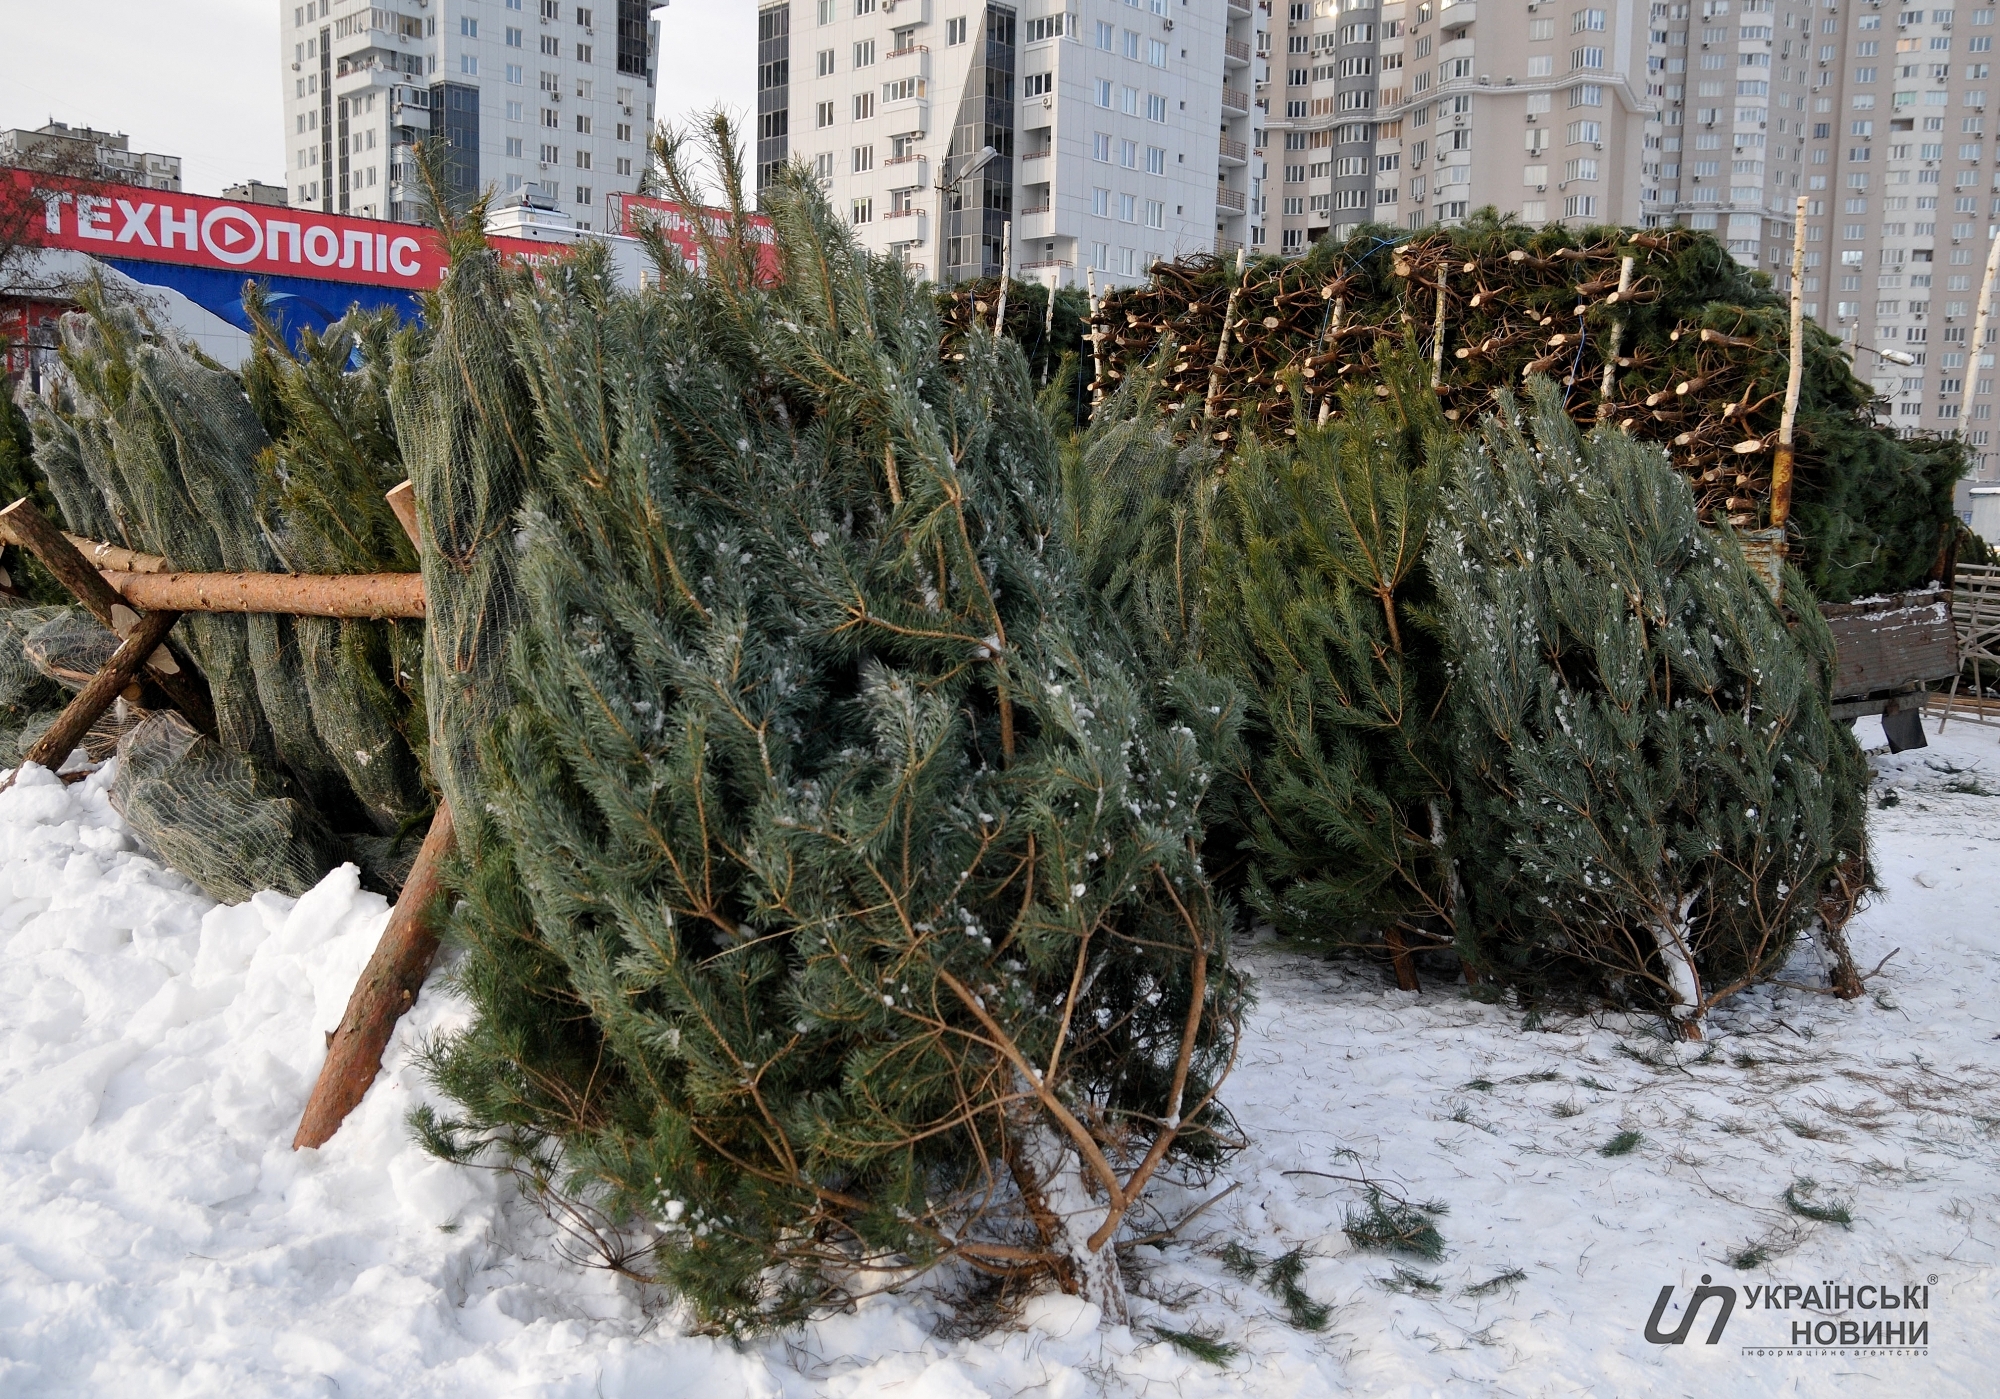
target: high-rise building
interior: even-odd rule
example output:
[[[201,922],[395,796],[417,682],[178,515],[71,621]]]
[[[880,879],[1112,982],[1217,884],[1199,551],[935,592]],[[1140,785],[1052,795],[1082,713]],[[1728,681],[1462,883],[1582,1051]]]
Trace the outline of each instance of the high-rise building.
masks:
[[[181,190],[181,159],[177,156],[131,151],[128,135],[74,126],[52,120],[35,129],[0,130],[0,165],[15,165],[59,171],[82,178],[92,178],[168,191]]]
[[[607,196],[635,190],[648,160],[647,140],[654,116],[658,24],[650,17],[666,0],[383,0],[280,0],[289,189],[293,206],[403,220],[419,218],[423,200],[410,147],[433,135],[445,139],[450,193],[466,200],[483,190],[525,194],[570,213],[578,228],[604,227]]]
[[[2000,160],[1987,104],[2000,93],[1991,72],[1996,12],[1991,0],[1954,9],[1903,9],[1863,0],[1832,7],[1801,12],[1817,21],[1814,120],[1809,139],[1806,303],[1811,313],[1855,348],[1855,368],[1888,401],[1888,420],[1904,429],[1947,431],[1964,426],[1981,476],[1992,476],[1993,350],[2000,328],[1989,329],[1976,365],[1969,342],[1984,261],[2000,220]],[[1971,422],[1958,422],[1965,377],[1976,380]]]
[[[1016,273],[1059,285],[1079,285],[1093,268],[1100,283],[1140,281],[1155,259],[1243,246],[1249,211],[1250,72],[1256,12],[1249,0],[1034,0],[1012,5],[966,0],[777,0],[759,9],[757,167],[760,190],[788,158],[809,162],[864,244],[947,282],[1000,271],[1009,243]]]

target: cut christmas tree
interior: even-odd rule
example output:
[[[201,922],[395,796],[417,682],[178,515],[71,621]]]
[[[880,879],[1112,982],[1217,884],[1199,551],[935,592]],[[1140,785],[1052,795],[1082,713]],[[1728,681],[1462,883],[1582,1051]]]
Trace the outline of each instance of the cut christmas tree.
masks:
[[[1196,860],[1207,774],[1193,733],[1165,722],[1122,633],[1095,621],[1057,515],[1058,454],[1017,348],[975,330],[941,371],[935,305],[901,268],[862,253],[806,176],[792,171],[766,196],[784,272],[774,286],[756,278],[729,131],[708,142],[736,226],[710,238],[700,274],[664,256],[652,287],[624,294],[592,254],[506,287],[510,345],[452,338],[486,287],[462,253],[441,295],[441,334],[404,372],[406,420],[470,421],[461,394],[520,368],[534,409],[527,461],[467,429],[416,469],[443,481],[522,471],[529,485],[518,540],[490,531],[457,567],[476,581],[486,550],[511,556],[519,609],[506,672],[515,702],[476,745],[477,849],[455,925],[475,1021],[434,1051],[434,1073],[462,1110],[421,1124],[442,1153],[509,1163],[607,1241],[643,1224],[620,1266],[666,1285],[723,1330],[777,1323],[914,1269],[950,1263],[1020,1280],[1046,1275],[1122,1314],[1117,1245],[1140,1225],[1158,1172],[1202,1174],[1230,1147],[1229,1121],[1214,1093],[1233,1056],[1240,997],[1220,910]],[[698,204],[684,145],[666,146],[675,198]]]

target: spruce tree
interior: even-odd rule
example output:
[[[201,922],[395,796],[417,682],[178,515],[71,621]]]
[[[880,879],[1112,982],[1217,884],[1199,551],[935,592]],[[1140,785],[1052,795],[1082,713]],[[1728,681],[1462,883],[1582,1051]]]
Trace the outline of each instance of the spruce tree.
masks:
[[[776,285],[758,284],[730,134],[720,127],[710,140],[733,216],[693,273],[663,253],[654,286],[623,294],[589,253],[512,290],[512,358],[533,397],[536,463],[520,523],[510,709],[481,737],[477,780],[491,824],[455,921],[475,1020],[433,1051],[436,1078],[461,1106],[452,1120],[419,1119],[434,1148],[461,1159],[493,1151],[575,1212],[654,1225],[656,1244],[621,1263],[668,1286],[721,1329],[791,1321],[886,1270],[955,1262],[1004,1275],[1046,1272],[1119,1313],[1123,1294],[1113,1251],[1159,1169],[1201,1169],[1230,1141],[1215,1089],[1232,1056],[1240,997],[1218,908],[1195,858],[1207,776],[1192,733],[1163,722],[1121,632],[1093,619],[1058,517],[1056,449],[1015,348],[974,332],[942,370],[934,305],[901,268],[861,252],[801,169],[766,194],[784,270]],[[666,143],[675,195],[697,204],[681,146]],[[409,380],[444,394],[444,376],[413,364]],[[502,368],[479,359],[466,377],[496,383]]]
[[[1563,409],[1561,390],[1538,381],[1529,406],[1507,399],[1478,435],[1455,445],[1442,528],[1428,551],[1449,657],[1452,768],[1460,807],[1452,842],[1469,909],[1459,942],[1498,975],[1525,985],[1594,988],[1659,1010],[1695,1037],[1709,1008],[1782,964],[1837,867],[1860,855],[1860,757],[1850,731],[1829,716],[1830,645],[1802,576],[1788,574],[1787,596],[1799,618],[1792,628],[1728,539],[1701,528],[1690,491],[1659,450],[1604,428],[1583,437]]]
[[[1208,656],[1250,693],[1250,759],[1236,811],[1249,853],[1248,901],[1283,932],[1339,943],[1432,945],[1451,942],[1454,930],[1453,884],[1444,845],[1452,795],[1439,719],[1446,686],[1439,646],[1427,626],[1431,592],[1421,558],[1439,508],[1446,427],[1423,365],[1406,355],[1386,356],[1383,383],[1347,389],[1340,414],[1320,426],[1305,422],[1292,441],[1247,441],[1228,469],[1214,513],[1207,567]]]

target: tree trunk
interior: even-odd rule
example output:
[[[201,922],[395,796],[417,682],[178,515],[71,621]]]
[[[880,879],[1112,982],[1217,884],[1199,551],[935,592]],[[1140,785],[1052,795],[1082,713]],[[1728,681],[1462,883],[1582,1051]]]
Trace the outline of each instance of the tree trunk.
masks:
[[[1028,1127],[1021,1142],[1010,1155],[1010,1169],[1046,1245],[1066,1262],[1059,1276],[1064,1290],[1100,1307],[1106,1324],[1125,1324],[1130,1317],[1114,1241],[1091,1250],[1088,1241],[1108,1215],[1108,1203],[1093,1198],[1078,1153],[1041,1122]]]
[[[375,951],[354,988],[339,1027],[329,1041],[327,1056],[292,1144],[294,1149],[323,1146],[360,1102],[379,1071],[381,1057],[400,1017],[412,1006],[436,954],[439,940],[439,865],[454,844],[454,824],[449,806],[441,803]]]

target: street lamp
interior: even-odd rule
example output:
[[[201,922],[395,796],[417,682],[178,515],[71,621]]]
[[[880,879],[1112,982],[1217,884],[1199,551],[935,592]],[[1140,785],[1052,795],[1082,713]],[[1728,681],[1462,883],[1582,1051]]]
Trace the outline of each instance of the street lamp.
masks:
[[[947,199],[964,181],[982,169],[999,154],[992,145],[986,145],[953,177],[945,179],[949,156],[940,168],[940,178],[936,186],[939,197],[938,211],[936,285],[943,287],[944,229]]]

